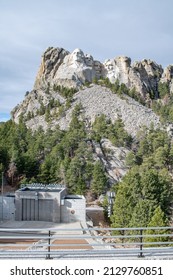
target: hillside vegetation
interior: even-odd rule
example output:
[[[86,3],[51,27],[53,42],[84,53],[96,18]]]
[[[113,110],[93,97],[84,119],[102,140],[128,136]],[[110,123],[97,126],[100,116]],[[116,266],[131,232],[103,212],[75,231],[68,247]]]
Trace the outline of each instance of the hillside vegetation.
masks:
[[[68,131],[63,131],[58,127],[54,130],[47,130],[45,133],[41,128],[34,132],[30,128],[28,130],[21,117],[20,123],[16,124],[10,121],[0,125],[0,163],[1,173],[4,169],[8,183],[16,186],[20,183],[37,182],[47,183],[56,182],[66,184],[70,193],[86,194],[89,190],[96,197],[101,194],[105,194],[108,189],[115,189],[116,193],[116,197],[114,205],[114,212],[111,218],[113,227],[146,226],[150,223],[156,209],[158,206],[163,211],[165,219],[170,219],[170,208],[172,200],[173,190],[172,180],[171,176],[173,168],[173,146],[170,138],[164,131],[159,129],[155,130],[151,127],[149,131],[144,128],[139,132],[136,140],[133,140],[131,136],[124,130],[123,120],[119,119],[113,123],[103,115],[96,118],[89,132],[80,118],[82,107],[79,105],[74,108],[70,125]],[[102,162],[93,158],[94,147],[93,143],[100,143],[102,138],[108,138],[114,146],[126,147],[130,150],[125,161],[129,171],[119,184],[111,186],[104,166]]]

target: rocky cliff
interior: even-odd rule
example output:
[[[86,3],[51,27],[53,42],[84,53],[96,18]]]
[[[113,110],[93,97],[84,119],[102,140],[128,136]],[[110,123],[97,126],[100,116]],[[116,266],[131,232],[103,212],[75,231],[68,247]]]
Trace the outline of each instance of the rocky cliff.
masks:
[[[127,96],[120,97],[105,87],[91,84],[87,89],[86,84],[90,83],[94,80],[98,80],[102,78],[108,78],[112,84],[117,81],[121,84],[125,84],[128,89],[135,89],[135,94],[145,100],[151,96],[156,99],[159,97],[158,86],[159,82],[168,84],[171,92],[173,89],[173,66],[169,66],[165,69],[153,61],[144,59],[140,62],[131,63],[131,59],[124,56],[120,56],[113,59],[108,59],[103,63],[95,60],[90,54],[85,54],[81,49],[75,49],[72,53],[62,48],[57,48],[49,47],[42,56],[41,64],[35,81],[33,90],[29,93],[27,92],[26,96],[23,102],[15,107],[12,113],[12,117],[15,122],[18,122],[21,115],[25,117],[27,126],[36,129],[41,125],[45,129],[59,124],[62,129],[67,129],[69,123],[72,110],[77,103],[81,102],[83,109],[83,117],[92,123],[96,115],[104,113],[114,121],[117,117],[121,117],[128,132],[134,136],[142,125],[149,127],[152,122],[155,126],[159,126],[159,118],[152,111]],[[79,91],[73,97],[67,107],[67,96],[64,97],[60,92],[58,86],[70,88],[75,88]],[[49,117],[46,117],[46,109],[49,109]],[[40,113],[41,109],[44,112]]]
[[[124,83],[128,88],[136,88],[136,91],[143,97],[145,97],[147,93],[153,92],[157,98],[158,92],[157,85],[160,80],[166,82],[172,83],[173,73],[173,66],[169,66],[164,70],[161,65],[159,65],[154,61],[145,59],[139,62],[131,63],[130,57],[120,56],[112,59],[108,59],[103,63],[96,60],[89,54],[85,54],[81,49],[76,49],[71,53],[61,48],[48,48],[44,54],[43,53],[41,64],[36,79],[34,89],[38,89],[46,86],[48,82],[52,84],[57,84],[69,87],[76,87],[78,88],[86,82],[91,82],[95,78],[99,79],[101,77],[105,78],[108,77],[113,84],[118,79],[120,83]]]

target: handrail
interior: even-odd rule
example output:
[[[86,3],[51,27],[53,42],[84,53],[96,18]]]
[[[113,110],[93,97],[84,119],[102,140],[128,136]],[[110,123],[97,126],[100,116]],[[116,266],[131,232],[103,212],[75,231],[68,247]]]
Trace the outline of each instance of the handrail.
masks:
[[[124,228],[120,228],[106,227],[108,228],[102,227],[104,228],[100,227],[78,228],[70,228],[21,228],[16,229],[12,228],[0,228],[0,232],[3,231],[23,231],[46,231],[50,230],[54,232],[54,231],[80,231],[84,230],[88,231],[92,230],[99,231],[105,231],[103,230],[110,231],[129,231],[134,230],[132,231],[141,230],[166,230],[168,229],[173,230],[173,226],[169,226],[165,227],[134,227]]]
[[[83,228],[60,228],[55,228],[0,228],[0,258],[17,258],[21,257],[32,258],[44,258],[48,259],[60,257],[69,258],[73,256],[78,257],[79,255],[84,258],[88,258],[93,256],[99,258],[100,256],[115,258],[119,256],[127,258],[131,256],[136,257],[156,257],[156,256],[173,258],[173,227],[152,227],[148,228],[144,227],[140,228],[101,228],[95,227]],[[154,230],[153,235],[152,233],[148,234],[145,230]],[[118,233],[122,231],[122,235]]]

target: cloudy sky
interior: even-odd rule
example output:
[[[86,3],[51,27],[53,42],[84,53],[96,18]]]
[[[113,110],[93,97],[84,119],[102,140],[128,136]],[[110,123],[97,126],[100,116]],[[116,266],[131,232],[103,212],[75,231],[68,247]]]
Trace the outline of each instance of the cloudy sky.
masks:
[[[33,86],[35,77],[41,60],[41,55],[49,46],[58,47],[62,47],[72,52],[75,48],[80,48],[86,53],[92,54],[94,58],[103,62],[105,59],[115,57],[119,55],[125,55],[131,57],[132,61],[149,58],[164,66],[173,64],[173,1],[171,0],[110,0],[17,0],[0,0],[0,121],[7,120],[10,115],[10,111],[19,103],[23,100],[26,91],[31,90]]]

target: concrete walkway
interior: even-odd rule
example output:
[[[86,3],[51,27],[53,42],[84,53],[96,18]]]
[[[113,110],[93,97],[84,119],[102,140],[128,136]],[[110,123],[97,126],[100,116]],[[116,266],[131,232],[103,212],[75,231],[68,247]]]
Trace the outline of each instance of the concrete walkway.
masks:
[[[80,222],[68,223],[58,223],[39,221],[3,221],[5,222],[0,222],[0,229],[15,229],[34,229],[40,231],[44,231],[44,229],[48,229],[52,230],[54,229],[58,229],[58,234],[64,234],[64,233],[68,234],[72,233],[75,234],[79,234],[79,235],[83,234],[83,231]]]

